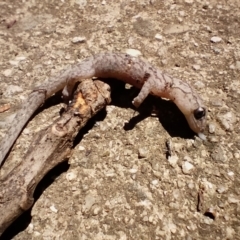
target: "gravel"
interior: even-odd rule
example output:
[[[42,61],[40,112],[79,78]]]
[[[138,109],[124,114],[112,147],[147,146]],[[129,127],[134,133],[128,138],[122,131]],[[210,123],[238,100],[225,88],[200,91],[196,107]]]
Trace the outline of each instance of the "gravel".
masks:
[[[240,56],[239,33],[240,6],[237,0],[221,1],[207,1],[194,0],[174,1],[100,1],[94,0],[56,1],[2,1],[1,6],[0,38],[1,46],[0,66],[0,103],[11,103],[10,111],[0,114],[0,137],[3,137],[11,115],[34,87],[68,66],[81,61],[92,54],[106,51],[127,52],[144,58],[167,73],[187,81],[196,88],[208,107],[208,126],[205,133],[208,141],[204,142],[194,137],[185,120],[173,103],[150,96],[146,99],[141,107],[141,116],[131,104],[138,91],[130,86],[124,87],[111,81],[113,102],[91,122],[86,126],[67,163],[62,165],[51,171],[37,191],[34,206],[8,230],[3,239],[140,239],[238,239],[240,235],[240,175],[239,114],[240,84]],[[58,117],[63,104],[57,104],[55,100],[35,115],[19,138],[0,172],[0,179],[9,172],[25,154],[33,138],[40,129],[44,129]],[[203,196],[201,212],[197,208],[200,192]],[[165,143],[171,139],[171,157]],[[13,19],[17,21],[13,24],[9,24]]]

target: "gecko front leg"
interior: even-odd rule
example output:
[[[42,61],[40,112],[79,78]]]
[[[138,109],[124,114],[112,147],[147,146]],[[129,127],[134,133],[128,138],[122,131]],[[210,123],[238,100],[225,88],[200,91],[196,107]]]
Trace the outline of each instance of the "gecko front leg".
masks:
[[[72,95],[75,84],[77,80],[75,79],[70,79],[72,80],[67,80],[66,84],[63,90],[62,91],[62,95],[63,99],[66,99],[64,100],[70,99],[71,95]]]
[[[137,108],[139,107],[146,98],[151,92],[151,85],[150,83],[151,79],[151,75],[149,73],[145,73],[143,81],[144,81],[144,83],[138,95],[138,96],[133,99],[132,104]]]

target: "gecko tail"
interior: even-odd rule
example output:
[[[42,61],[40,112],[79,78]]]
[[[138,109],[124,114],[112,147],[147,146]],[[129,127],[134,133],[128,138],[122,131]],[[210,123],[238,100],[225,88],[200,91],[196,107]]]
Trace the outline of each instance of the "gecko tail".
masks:
[[[71,69],[71,74],[70,74],[68,69],[66,72],[66,84],[63,89],[62,94],[64,99],[69,99],[69,98],[72,94],[76,82],[79,82],[85,79],[91,78],[95,76],[96,74],[95,68],[93,64],[93,58],[89,58],[75,66]]]

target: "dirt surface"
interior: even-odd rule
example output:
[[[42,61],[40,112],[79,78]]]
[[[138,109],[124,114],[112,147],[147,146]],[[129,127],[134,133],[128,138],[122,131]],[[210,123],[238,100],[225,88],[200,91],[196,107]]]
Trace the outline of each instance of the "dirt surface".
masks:
[[[38,0],[24,1],[6,0],[0,2],[0,53],[0,105],[10,104],[10,110],[0,114],[0,138],[4,137],[8,125],[21,101],[27,97],[32,88],[60,70],[93,54],[105,51],[125,52],[128,48],[140,51],[145,59],[172,75],[186,80],[196,88],[208,106],[208,124],[206,132],[209,141],[203,142],[194,136],[181,113],[171,102],[150,97],[141,106],[139,116],[131,103],[138,90],[112,80],[112,104],[103,111],[80,133],[71,157],[68,162],[52,170],[41,183],[36,191],[34,206],[8,229],[1,239],[122,239],[240,239],[240,139],[239,134],[240,100],[240,11],[240,4],[238,0],[219,1],[169,0],[164,1],[156,0],[148,1],[140,0],[106,1],[70,0]],[[20,136],[0,173],[1,177],[11,170],[27,150],[32,138],[41,129],[47,126],[58,116],[61,108],[60,99],[56,97],[35,115]]]

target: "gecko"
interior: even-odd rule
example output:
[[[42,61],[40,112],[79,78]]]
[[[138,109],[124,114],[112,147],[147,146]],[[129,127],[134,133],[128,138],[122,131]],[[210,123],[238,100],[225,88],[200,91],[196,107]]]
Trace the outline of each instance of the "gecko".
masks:
[[[104,78],[114,78],[122,81],[140,89],[139,94],[134,98],[132,102],[135,107],[138,108],[149,94],[162,98],[166,98],[173,101],[184,115],[190,127],[202,140],[207,140],[203,132],[206,125],[206,119],[207,109],[202,99],[191,85],[184,81],[166,74],[143,59],[122,53],[113,53],[107,52],[105,53],[100,53],[86,59],[81,62],[72,65],[55,76],[50,78],[33,91],[45,92],[41,95],[32,93],[23,104],[13,120],[7,132],[7,136],[0,143],[0,166],[24,126],[36,110],[47,99],[57,92],[63,89],[62,93],[64,98],[69,98],[71,95],[76,82],[89,78],[95,77]]]

